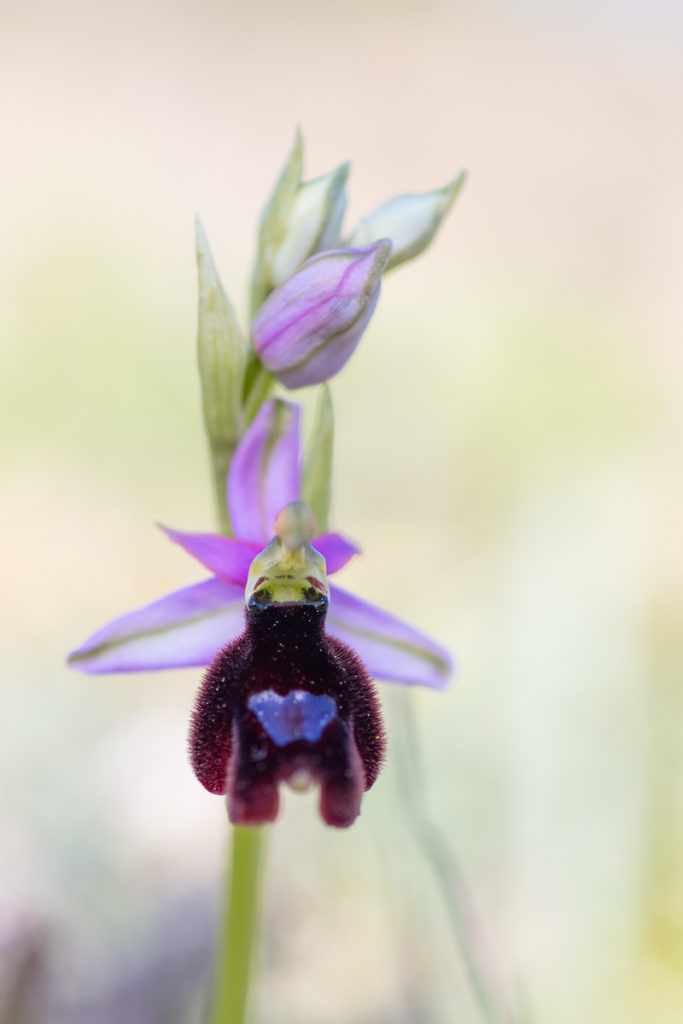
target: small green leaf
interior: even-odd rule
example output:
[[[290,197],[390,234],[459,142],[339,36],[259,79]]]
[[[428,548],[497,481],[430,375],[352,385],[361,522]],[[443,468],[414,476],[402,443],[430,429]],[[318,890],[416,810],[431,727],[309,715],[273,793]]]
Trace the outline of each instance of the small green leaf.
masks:
[[[303,496],[315,516],[319,532],[324,532],[328,529],[331,498],[334,428],[334,416],[330,388],[326,384],[320,389],[313,434],[306,453],[303,483]]]

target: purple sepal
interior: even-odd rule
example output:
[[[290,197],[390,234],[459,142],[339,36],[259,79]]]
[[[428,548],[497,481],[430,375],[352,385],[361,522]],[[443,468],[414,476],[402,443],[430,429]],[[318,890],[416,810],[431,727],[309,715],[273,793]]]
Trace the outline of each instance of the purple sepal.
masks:
[[[260,545],[216,534],[200,533],[188,533],[161,526],[167,536],[208,569],[225,582],[239,584],[243,587],[246,582],[251,561],[261,549]]]
[[[331,575],[337,572],[347,564],[355,555],[360,553],[360,548],[339,533],[325,533],[317,536],[312,542],[312,546],[325,558],[327,574]]]
[[[246,585],[250,564],[261,549],[260,545],[216,534],[200,533],[188,533],[161,526],[167,536],[208,569],[225,582]],[[360,550],[354,543],[337,533],[328,533],[320,535],[313,540],[313,547],[325,557],[328,574],[336,573],[348,563]]]
[[[69,665],[91,674],[152,670],[179,667],[202,666],[209,664],[219,649],[242,631],[244,623],[244,587],[214,578],[183,588],[110,622],[95,633],[79,648],[69,655]]]
[[[331,585],[327,627],[328,633],[341,639],[356,652],[374,678],[408,684],[421,685],[441,690],[447,686],[453,672],[453,661],[448,651],[424,634],[391,614],[354,596],[335,585]]]
[[[264,403],[248,430],[238,445],[233,457],[227,483],[227,500],[231,524],[236,538],[262,546],[272,538],[275,518],[285,505],[299,499],[301,486],[300,441],[300,408],[296,404],[273,398]]]

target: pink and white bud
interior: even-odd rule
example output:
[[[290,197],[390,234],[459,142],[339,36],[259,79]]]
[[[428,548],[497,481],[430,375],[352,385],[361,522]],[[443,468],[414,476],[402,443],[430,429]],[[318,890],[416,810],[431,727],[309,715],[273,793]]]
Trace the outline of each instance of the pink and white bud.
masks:
[[[252,342],[264,366],[288,388],[293,389],[322,382],[334,376],[345,364],[355,349],[370,319],[378,300],[382,274],[389,262],[392,246],[387,238],[365,248],[343,248],[320,253],[308,260],[298,271],[271,294],[259,309],[252,324]]]

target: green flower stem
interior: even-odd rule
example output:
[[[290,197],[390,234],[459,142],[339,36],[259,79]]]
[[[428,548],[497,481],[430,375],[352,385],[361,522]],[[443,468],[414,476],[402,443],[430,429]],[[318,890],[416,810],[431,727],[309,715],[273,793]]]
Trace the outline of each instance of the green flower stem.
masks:
[[[206,1024],[244,1024],[248,1008],[249,989],[256,949],[261,897],[261,870],[263,851],[263,828],[246,828],[235,826],[232,830],[232,858],[226,872],[226,886],[221,916],[221,924],[215,966],[210,1008]]]
[[[220,532],[227,535],[232,534],[227,503],[227,494],[226,487],[228,471],[239,440],[220,443],[209,440],[209,445],[216,506],[216,516]]]
[[[274,383],[274,377],[254,358],[254,362],[249,367],[250,375],[248,379],[249,389],[245,397],[245,426],[249,426],[263,403],[268,398]]]
[[[326,532],[329,527],[329,513],[331,501],[334,436],[334,414],[330,389],[326,383],[320,388],[313,434],[306,453],[303,480],[303,496],[314,515],[319,532]]]
[[[260,914],[263,849],[263,829],[232,826],[232,854],[225,873],[225,884],[209,1007],[206,1024],[244,1024],[248,1008],[248,999],[257,947]],[[212,444],[211,450],[219,528],[225,535],[230,533],[226,491],[226,478],[234,448],[221,454]]]

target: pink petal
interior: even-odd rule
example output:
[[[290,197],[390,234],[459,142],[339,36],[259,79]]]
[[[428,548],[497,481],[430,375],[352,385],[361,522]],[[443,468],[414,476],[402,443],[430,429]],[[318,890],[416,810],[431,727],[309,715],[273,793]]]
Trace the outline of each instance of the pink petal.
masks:
[[[69,656],[69,663],[74,667],[93,674],[208,665],[219,649],[232,640],[241,632],[244,624],[244,588],[214,578],[179,590],[110,622],[95,633],[78,649]]]
[[[186,533],[161,526],[171,540],[179,545],[204,566],[225,582],[239,584],[243,587],[246,583],[249,567],[253,559],[260,550],[260,546],[220,535],[204,533]]]
[[[238,539],[262,546],[272,538],[274,521],[279,511],[288,503],[299,499],[301,483],[300,444],[300,408],[296,405],[277,398],[265,402],[236,449],[231,465],[227,486],[228,507],[233,531]]]
[[[330,575],[337,572],[347,564],[355,554],[359,554],[360,550],[354,543],[337,533],[326,533],[320,535],[313,540],[312,545],[325,558],[327,574]]]
[[[419,631],[390,614],[352,595],[336,586],[330,586],[330,603],[327,619],[327,632],[347,643],[359,656],[372,676],[380,679],[441,689],[447,685],[453,670],[453,662],[447,650]]]

